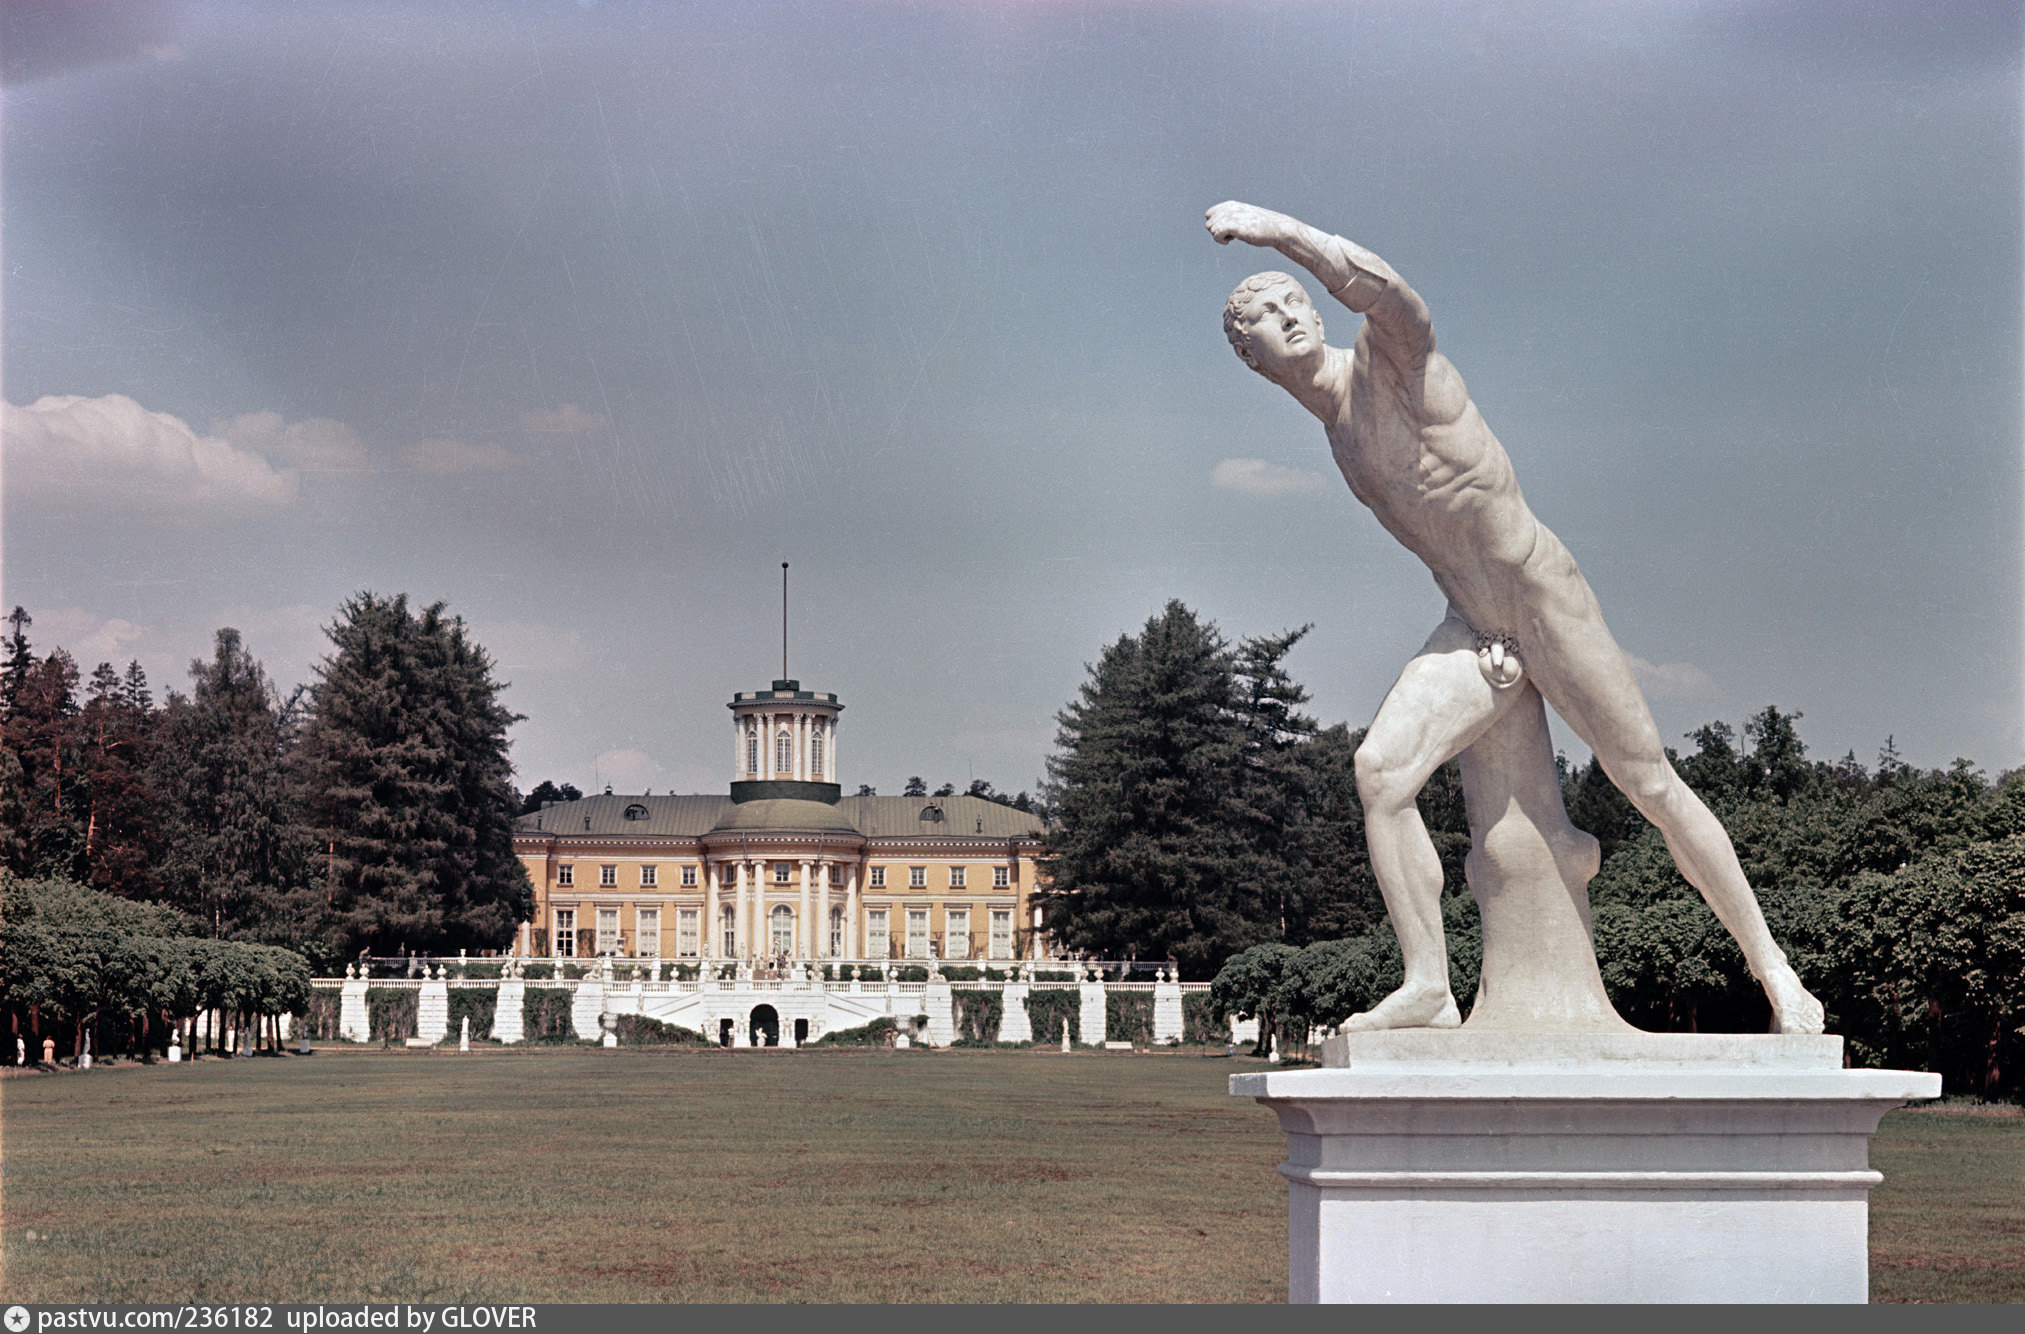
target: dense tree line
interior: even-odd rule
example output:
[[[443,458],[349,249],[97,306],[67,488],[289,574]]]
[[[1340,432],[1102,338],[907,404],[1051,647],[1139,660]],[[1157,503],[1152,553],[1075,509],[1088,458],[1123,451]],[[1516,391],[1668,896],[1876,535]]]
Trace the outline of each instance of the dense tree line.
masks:
[[[191,663],[189,688],[157,704],[137,662],[121,673],[102,663],[83,684],[75,660],[60,646],[38,657],[21,608],[9,618],[0,675],[0,867],[20,881],[58,881],[175,914],[180,933],[290,948],[326,970],[357,953],[438,952],[503,946],[531,908],[532,888],[511,847],[511,824],[520,807],[506,756],[506,729],[517,719],[501,703],[490,660],[441,604],[411,610],[406,598],[362,593],[343,604],[328,632],[332,647],[310,683],[283,696],[233,628],[217,631],[212,658]]]
[[[310,991],[310,968],[301,955],[287,949],[189,934],[197,923],[165,905],[139,903],[62,880],[24,881],[0,874],[0,910],[7,927],[0,939],[0,997],[13,1016],[12,1034],[30,1060],[40,1060],[43,1038],[51,1038],[61,1056],[75,1060],[87,1051],[141,1054],[165,1051],[174,1035],[188,1048],[194,1044],[196,1017],[207,1010],[220,1018],[210,1029],[214,1043],[229,1029],[245,1036],[245,1045],[279,1045],[278,1015],[302,1012]]]
[[[1280,668],[1299,633],[1232,644],[1178,602],[1105,650],[1061,722],[1047,798],[1057,814],[1048,920],[1069,947],[1114,957],[1177,958],[1191,977],[1213,976],[1220,1012],[1262,1016],[1262,1044],[1278,1026],[1296,1038],[1370,1006],[1400,983],[1399,952],[1369,869],[1351,759],[1362,732],[1320,727],[1298,711],[1307,696]],[[1673,762],[1729,830],[1774,932],[1858,1062],[1936,1069],[1960,1092],[2014,1092],[2025,1086],[2025,772],[1988,781],[1966,759],[1930,772],[1905,765],[1888,739],[1877,762],[1809,760],[1794,714],[1767,706],[1738,731],[1717,721],[1695,730]],[[1613,1002],[1632,1023],[1653,1030],[1764,1031],[1770,1014],[1734,943],[1675,868],[1661,840],[1594,764],[1564,766],[1564,795],[1573,821],[1599,838],[1605,860],[1590,889],[1599,962]],[[1418,803],[1442,861],[1453,986],[1467,1010],[1482,952],[1476,912],[1462,872],[1470,837],[1454,763],[1436,773]]]

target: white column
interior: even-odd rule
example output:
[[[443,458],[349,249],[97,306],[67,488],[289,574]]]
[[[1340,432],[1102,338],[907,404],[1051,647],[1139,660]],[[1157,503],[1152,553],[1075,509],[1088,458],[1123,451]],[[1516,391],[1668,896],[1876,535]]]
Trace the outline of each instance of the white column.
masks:
[[[805,958],[815,957],[815,937],[811,930],[812,888],[811,882],[812,860],[805,857],[800,859],[800,894],[796,936],[797,946],[793,953]]]
[[[844,944],[846,957],[853,959],[860,958],[858,918],[860,911],[858,883],[859,865],[854,861],[847,869],[845,936]]]
[[[699,941],[699,961],[716,958],[719,946],[712,938],[719,930],[719,863],[713,860],[705,860],[705,901]]]
[[[823,720],[824,744],[824,764],[823,781],[835,782],[836,765],[835,754],[835,717],[827,717]]]
[[[795,719],[795,767],[797,780],[808,781],[811,776],[809,770],[809,719],[807,714],[796,714]]]
[[[747,872],[749,864],[742,859],[735,864],[736,884],[734,907],[734,959],[742,959],[749,957]]]
[[[734,781],[745,776],[744,736],[745,728],[744,719],[735,713],[733,717],[734,739],[734,764],[733,769]]]
[[[817,958],[832,957],[832,951],[829,944],[828,924],[831,911],[830,876],[831,860],[819,859],[816,864],[817,890],[817,905],[812,956]]]

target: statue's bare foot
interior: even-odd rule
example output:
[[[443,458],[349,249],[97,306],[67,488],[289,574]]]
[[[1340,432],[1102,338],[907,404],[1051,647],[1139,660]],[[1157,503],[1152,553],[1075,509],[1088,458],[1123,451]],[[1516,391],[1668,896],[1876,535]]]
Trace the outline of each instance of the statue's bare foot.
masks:
[[[1825,1011],[1822,1003],[1807,991],[1790,965],[1783,962],[1767,970],[1763,985],[1772,1008],[1771,1032],[1814,1035],[1823,1033],[1825,1029]]]
[[[1403,986],[1370,1010],[1353,1015],[1342,1026],[1347,1031],[1368,1031],[1405,1028],[1457,1028],[1462,1021],[1456,1003],[1448,988],[1415,988]]]

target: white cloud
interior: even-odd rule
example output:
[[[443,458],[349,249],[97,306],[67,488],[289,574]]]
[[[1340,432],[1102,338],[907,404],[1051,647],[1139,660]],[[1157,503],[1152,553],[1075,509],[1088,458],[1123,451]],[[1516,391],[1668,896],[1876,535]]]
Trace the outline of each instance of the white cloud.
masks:
[[[357,433],[343,423],[324,418],[310,418],[290,425],[279,412],[263,411],[239,415],[218,429],[218,435],[236,445],[259,452],[301,470],[311,472],[375,472],[379,466]]]
[[[664,771],[663,766],[638,749],[612,749],[602,753],[594,759],[594,781],[601,792],[603,785],[610,785],[618,793],[638,793],[653,783]]]
[[[1684,699],[1712,695],[1718,691],[1717,683],[1707,671],[1691,663],[1682,662],[1654,664],[1634,654],[1627,654],[1627,658],[1646,695],[1655,700]]]
[[[582,669],[590,664],[591,654],[579,631],[515,621],[506,621],[471,627],[471,638],[485,648],[499,670],[509,673],[532,671],[560,671]]]
[[[99,662],[109,662],[122,669],[128,661],[143,656],[151,636],[148,629],[121,618],[102,618],[82,608],[66,607],[54,609],[29,610],[32,620],[28,633],[31,642],[41,654],[57,647],[66,649],[87,676]]]
[[[439,476],[449,476],[504,469],[514,466],[517,460],[513,454],[495,444],[482,442],[468,442],[445,438],[432,438],[418,442],[407,450],[407,460],[412,467],[419,471]]]
[[[154,509],[269,509],[285,505],[297,495],[297,475],[275,469],[263,456],[220,437],[200,435],[176,416],[148,410],[126,395],[112,394],[101,397],[46,396],[25,407],[2,403],[7,483],[20,494],[109,506]]]
[[[1213,470],[1212,481],[1215,488],[1258,497],[1274,497],[1314,493],[1325,489],[1328,483],[1326,478],[1317,473],[1293,469],[1263,459],[1249,458],[1233,458],[1220,461]]]
[[[573,403],[564,403],[555,409],[530,411],[522,415],[521,426],[529,432],[571,434],[590,434],[608,429],[609,421],[605,415],[586,410]]]

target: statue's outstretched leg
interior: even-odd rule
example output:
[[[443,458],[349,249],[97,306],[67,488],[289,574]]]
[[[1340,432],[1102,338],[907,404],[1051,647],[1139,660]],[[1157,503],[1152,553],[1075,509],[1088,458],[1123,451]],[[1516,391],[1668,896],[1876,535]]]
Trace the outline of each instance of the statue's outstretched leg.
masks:
[[[1825,1030],[1823,1005],[1809,993],[1774,940],[1725,828],[1668,762],[1654,722],[1627,660],[1607,631],[1590,595],[1587,614],[1541,622],[1535,637],[1548,637],[1552,652],[1538,654],[1530,665],[1536,686],[1569,726],[1591,747],[1609,778],[1660,832],[1681,875],[1696,888],[1738,944],[1752,974],[1763,986],[1772,1010],[1774,1032],[1817,1034]]]
[[[1372,866],[1401,946],[1405,976],[1401,987],[1370,1010],[1351,1017],[1344,1026],[1352,1030],[1460,1025],[1460,1013],[1450,989],[1440,905],[1442,876],[1439,859],[1416,805],[1417,794],[1437,768],[1473,743],[1520,695],[1492,685],[1479,662],[1478,633],[1451,612],[1407,666],[1387,695],[1356,756],[1356,772]]]

